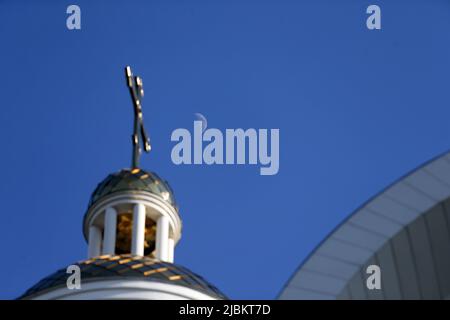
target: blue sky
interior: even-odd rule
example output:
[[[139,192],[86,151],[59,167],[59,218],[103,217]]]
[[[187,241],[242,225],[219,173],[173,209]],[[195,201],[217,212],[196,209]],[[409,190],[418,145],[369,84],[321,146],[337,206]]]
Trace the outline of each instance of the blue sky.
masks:
[[[76,1],[82,12],[82,30],[70,31],[66,28],[66,8],[73,2],[57,1],[0,1],[0,80],[1,212],[0,299],[15,298],[40,279],[62,267],[86,257],[87,248],[81,232],[81,224],[91,192],[107,174],[129,166],[132,107],[124,80],[123,67],[128,64],[143,78],[146,94],[143,102],[146,125],[152,139],[153,151],[142,157],[142,167],[156,172],[171,182],[184,224],[183,237],[176,250],[175,261],[202,275],[232,298],[270,299],[275,297],[300,262],[334,227],[363,202],[403,174],[449,148],[450,3],[444,0],[376,1],[353,0],[265,1],[199,1]],[[280,128],[280,172],[273,176],[260,176],[258,166],[176,166],[171,161],[171,132],[178,127],[192,130],[194,115],[197,111],[206,116],[210,128]],[[377,3],[382,9],[382,31],[369,31],[366,27],[366,7]]]

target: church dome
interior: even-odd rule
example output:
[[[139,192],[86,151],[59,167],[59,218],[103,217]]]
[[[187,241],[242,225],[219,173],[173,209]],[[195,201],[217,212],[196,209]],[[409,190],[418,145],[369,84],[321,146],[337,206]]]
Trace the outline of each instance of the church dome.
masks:
[[[172,285],[182,286],[199,292],[216,299],[227,299],[227,297],[214,286],[209,283],[200,276],[181,266],[147,257],[127,255],[104,255],[75,263],[80,268],[81,288],[79,291],[83,291],[83,285],[95,282],[110,280],[119,280],[123,282],[130,280],[141,280],[147,282],[157,282]],[[66,290],[68,294],[71,290],[67,288],[67,280],[70,275],[66,272],[67,268],[63,268],[43,279],[24,293],[19,299],[33,299],[39,296],[58,289]]]
[[[138,168],[133,169],[123,169],[118,172],[110,174],[101,182],[98,185],[92,194],[88,206],[89,208],[99,200],[114,193],[126,191],[134,191],[147,192],[160,197],[176,209],[177,209],[176,203],[174,197],[173,192],[168,182],[159,177],[156,173],[148,172]]]

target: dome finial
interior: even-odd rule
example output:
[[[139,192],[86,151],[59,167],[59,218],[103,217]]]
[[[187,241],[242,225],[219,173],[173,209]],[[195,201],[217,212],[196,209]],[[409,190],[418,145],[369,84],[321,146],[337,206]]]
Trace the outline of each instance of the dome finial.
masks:
[[[144,127],[143,119],[142,106],[141,102],[143,95],[144,97],[143,83],[141,78],[137,76],[133,76],[130,66],[127,66],[125,69],[126,79],[134,107],[134,129],[132,137],[132,144],[133,148],[132,153],[132,168],[139,168],[139,159],[141,151],[139,144],[139,137],[141,137],[144,146],[144,150],[148,153],[151,149],[150,141]]]

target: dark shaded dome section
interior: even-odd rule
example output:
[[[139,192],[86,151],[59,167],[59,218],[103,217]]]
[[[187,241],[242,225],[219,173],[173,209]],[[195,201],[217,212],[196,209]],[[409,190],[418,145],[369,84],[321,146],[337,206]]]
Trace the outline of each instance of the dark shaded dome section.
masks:
[[[135,168],[137,169],[123,169],[120,171],[109,175],[99,184],[92,194],[88,207],[90,207],[100,199],[106,196],[117,192],[128,191],[144,191],[152,194],[157,195],[177,209],[176,202],[174,198],[173,192],[168,182],[159,177],[156,173],[144,171],[144,170]]]
[[[181,266],[146,257],[127,255],[107,255],[97,257],[76,263],[80,268],[81,274],[81,278],[84,282],[104,280],[123,279],[136,279],[160,282],[184,286],[204,293],[217,299],[227,299],[227,297],[216,288],[200,276]],[[30,299],[39,294],[58,288],[65,288],[68,277],[72,274],[66,273],[66,267],[57,271],[53,274],[43,279],[24,293],[24,294],[17,299]]]

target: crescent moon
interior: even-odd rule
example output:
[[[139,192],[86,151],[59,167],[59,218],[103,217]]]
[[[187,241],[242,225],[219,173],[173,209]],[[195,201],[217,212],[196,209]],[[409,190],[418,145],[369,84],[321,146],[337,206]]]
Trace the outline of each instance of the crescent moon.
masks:
[[[205,117],[200,113],[196,113],[194,114],[196,118],[196,119],[201,121],[202,123],[202,131],[204,132],[206,130],[207,126],[207,121],[206,117]]]

